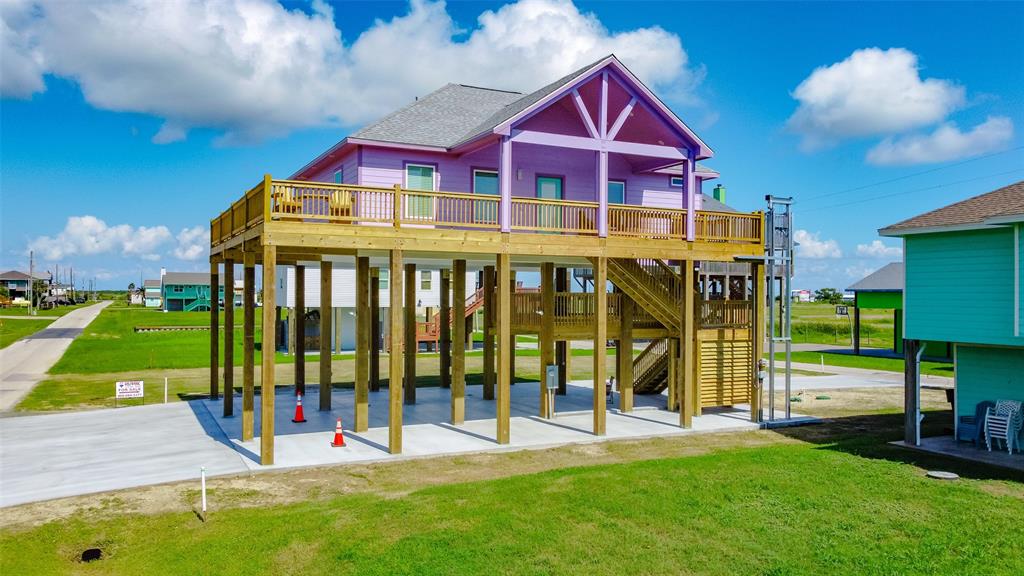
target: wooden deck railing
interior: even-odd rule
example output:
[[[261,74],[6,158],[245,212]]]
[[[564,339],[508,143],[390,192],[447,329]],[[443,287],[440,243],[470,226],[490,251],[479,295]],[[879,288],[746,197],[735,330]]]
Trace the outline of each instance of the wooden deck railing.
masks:
[[[592,325],[595,317],[595,298],[593,293],[555,292],[554,297],[554,327],[576,327]],[[537,292],[520,292],[512,294],[511,307],[511,322],[514,327],[519,328],[539,329],[542,319],[542,307],[541,294]],[[607,315],[610,322],[619,318],[622,298],[620,294],[608,293],[607,298]]]
[[[751,320],[752,303],[748,301],[702,300],[700,304],[698,322],[699,328],[748,328]]]
[[[496,231],[500,229],[500,196],[494,195],[410,190],[396,186],[389,188],[303,181],[273,180],[267,177],[211,222],[211,245],[216,245],[266,220],[285,220],[344,224],[404,226]],[[598,203],[521,197],[511,199],[509,230],[517,232],[594,236],[598,234]],[[686,210],[614,204],[608,208],[608,236],[650,239],[684,239],[687,235]],[[695,216],[695,237],[697,241],[748,243],[760,243],[763,236],[761,213],[699,212]]]
[[[656,239],[683,239],[686,235],[686,211],[681,209],[671,209],[641,206],[625,205],[609,205],[609,221],[608,231],[609,235]]]

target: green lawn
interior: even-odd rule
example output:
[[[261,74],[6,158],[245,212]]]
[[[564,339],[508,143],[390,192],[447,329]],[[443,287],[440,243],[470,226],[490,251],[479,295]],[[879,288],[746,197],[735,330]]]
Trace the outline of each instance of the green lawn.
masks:
[[[27,319],[0,319],[0,348],[5,348],[20,339],[35,333],[45,328],[52,323],[52,319],[43,320],[25,318]]]
[[[793,351],[791,356],[794,362],[806,363],[819,365],[823,356],[825,366],[835,366],[900,372],[904,372],[904,363],[903,359],[883,358],[821,352]],[[930,375],[953,377],[953,365],[949,363],[921,361],[922,373]],[[785,360],[785,354],[776,352],[776,361]]]
[[[53,317],[58,317],[63,316],[72,311],[94,304],[96,302],[86,302],[88,303],[68,306],[63,306],[42,310],[37,310],[36,316]],[[28,307],[17,306],[16,307],[4,308],[0,309],[0,316],[28,316]]]
[[[701,455],[557,469],[484,481],[451,484],[401,491],[382,483],[376,491],[318,497],[312,483],[304,503],[239,506],[259,499],[259,490],[231,489],[211,492],[211,515],[203,524],[189,508],[197,500],[194,489],[174,513],[117,513],[117,497],[96,500],[98,514],[85,512],[36,527],[0,531],[0,573],[24,575],[68,573],[151,574],[576,574],[601,575],[638,574],[1024,574],[1024,555],[1020,554],[1020,518],[1024,516],[1024,500],[1017,482],[965,479],[951,483],[927,479],[920,468],[901,462],[902,452],[890,461],[876,456],[895,452],[870,438],[837,442],[789,442],[754,448],[729,448]],[[101,546],[106,558],[86,566],[76,563],[82,549]],[[497,456],[487,461],[492,465],[522,456]],[[326,489],[331,480],[322,473],[315,482]]]

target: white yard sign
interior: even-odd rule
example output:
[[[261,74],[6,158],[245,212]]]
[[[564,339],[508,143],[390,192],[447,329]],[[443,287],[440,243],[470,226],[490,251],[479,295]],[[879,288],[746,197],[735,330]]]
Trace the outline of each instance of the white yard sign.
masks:
[[[116,392],[115,399],[144,398],[144,381],[118,381],[116,384]]]

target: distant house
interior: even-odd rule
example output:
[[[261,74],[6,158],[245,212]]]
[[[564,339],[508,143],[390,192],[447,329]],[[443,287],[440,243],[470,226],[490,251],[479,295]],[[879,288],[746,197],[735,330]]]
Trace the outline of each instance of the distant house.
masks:
[[[29,298],[29,282],[30,274],[15,270],[10,270],[0,274],[0,285],[6,287],[9,293],[9,296],[12,301],[23,300],[27,301]],[[35,277],[37,281],[49,282],[49,276],[44,276],[37,273]]]
[[[161,289],[161,279],[150,279],[144,280],[143,287],[143,302],[146,308],[160,308],[162,304]]]
[[[1024,180],[1015,184],[932,211],[881,229],[880,235],[903,238],[905,274],[903,296],[903,323],[908,385],[907,394],[906,442],[919,444],[918,398],[916,353],[923,341],[947,341],[953,344],[955,376],[954,412],[958,416],[974,416],[977,403],[987,400],[1024,400],[1024,265]]]
[[[901,261],[885,265],[848,288],[854,295],[853,345],[855,354],[860,354],[861,340],[861,329],[860,314],[861,310],[893,310],[894,345],[893,352],[903,354],[903,311],[904,265]],[[952,346],[950,342],[928,341],[923,344],[925,351],[924,355],[930,358],[947,360],[952,358]]]
[[[211,288],[210,275],[206,273],[178,272],[166,272],[162,277],[161,293],[163,311],[209,311],[211,307]],[[218,290],[218,302],[223,300],[223,285]]]

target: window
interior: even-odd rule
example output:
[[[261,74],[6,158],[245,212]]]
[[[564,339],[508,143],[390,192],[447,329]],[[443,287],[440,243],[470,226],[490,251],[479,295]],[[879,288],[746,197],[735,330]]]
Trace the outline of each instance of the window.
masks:
[[[499,194],[499,179],[498,172],[485,170],[473,170],[473,193],[495,195]]]
[[[679,176],[670,176],[670,186],[682,188],[684,184],[683,183],[683,177]]]
[[[433,166],[409,164],[406,167],[406,188],[412,190],[419,190],[434,191],[435,171]],[[432,198],[420,196],[406,197],[406,216],[410,218],[428,218],[432,212]]]
[[[558,177],[537,176],[537,187],[536,192],[537,198],[550,199],[562,199],[562,179]]]
[[[420,289],[425,291],[431,289],[432,281],[432,276],[430,271],[421,271]]]
[[[379,272],[379,277],[378,288],[381,290],[388,290],[389,286],[389,270],[382,268]]]
[[[185,291],[184,290],[183,286],[178,285],[174,285],[176,286],[173,286],[172,291],[175,293],[182,293]]]
[[[334,183],[339,184],[344,183],[343,168],[338,168],[334,173]]]
[[[621,181],[610,181],[608,183],[608,188],[607,193],[609,204],[625,204],[625,182]]]
[[[499,177],[498,172],[487,170],[473,170],[472,175],[472,192],[476,194],[495,195],[499,195]],[[474,221],[479,224],[484,223],[498,224],[498,204],[495,202],[482,200],[474,203]]]

